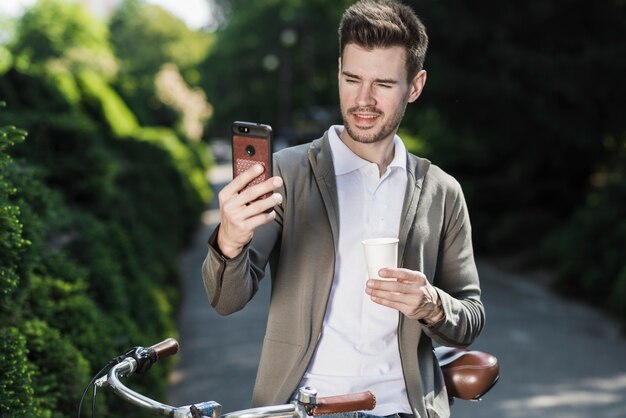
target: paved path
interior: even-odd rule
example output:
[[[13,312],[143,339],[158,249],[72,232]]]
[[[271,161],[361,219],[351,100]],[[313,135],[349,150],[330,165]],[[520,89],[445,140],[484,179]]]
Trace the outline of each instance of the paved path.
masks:
[[[453,407],[453,417],[484,418],[626,418],[626,340],[619,330],[619,325],[598,311],[578,303],[561,298],[546,290],[544,278],[539,275],[523,275],[510,273],[485,260],[478,262],[487,314],[486,328],[473,347],[496,354],[501,364],[501,380],[481,403],[457,401]],[[216,222],[216,212],[214,207],[206,213],[193,244],[180,260],[184,281],[184,300],[179,319],[181,349],[177,368],[171,377],[170,403],[180,405],[212,399],[222,404],[225,412],[249,407],[265,324],[269,294],[268,281],[262,285],[260,292],[244,310],[228,317],[220,317],[211,309],[204,292],[200,272],[206,249],[206,241]],[[212,183],[218,188],[229,178],[230,168],[218,167],[212,174]]]

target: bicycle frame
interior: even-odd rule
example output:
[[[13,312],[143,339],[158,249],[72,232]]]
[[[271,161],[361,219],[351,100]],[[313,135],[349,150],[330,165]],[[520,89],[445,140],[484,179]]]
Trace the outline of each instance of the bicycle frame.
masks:
[[[176,418],[304,418],[335,413],[375,409],[375,396],[369,391],[360,393],[325,397],[318,397],[315,389],[304,387],[299,388],[296,397],[291,403],[236,411],[222,414],[222,405],[213,401],[209,401],[177,407],[161,403],[145,396],[125,386],[120,379],[135,373],[145,373],[153,363],[178,352],[178,342],[170,338],[147,348],[136,347],[112,360],[110,364],[115,363],[104,376],[95,379],[101,374],[98,373],[87,388],[93,383],[99,388],[110,387],[119,397],[132,404],[158,415]],[[469,400],[478,400],[498,382],[499,370],[498,359],[488,353],[457,348],[437,347],[435,351],[441,367],[451,403],[454,398]]]

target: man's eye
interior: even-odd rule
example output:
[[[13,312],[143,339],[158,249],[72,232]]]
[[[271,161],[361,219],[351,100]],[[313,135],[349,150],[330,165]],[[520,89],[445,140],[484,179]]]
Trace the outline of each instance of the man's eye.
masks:
[[[359,81],[355,79],[346,79],[346,82],[349,83],[354,84],[352,83],[356,83]]]
[[[379,84],[380,87],[388,89],[392,87],[390,84],[386,84],[382,83],[384,84]]]

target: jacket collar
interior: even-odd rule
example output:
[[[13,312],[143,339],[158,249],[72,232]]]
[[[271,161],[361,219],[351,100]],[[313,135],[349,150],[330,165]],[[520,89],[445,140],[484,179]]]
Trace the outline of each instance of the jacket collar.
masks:
[[[354,153],[342,140],[340,136],[342,132],[345,128],[339,125],[333,125],[327,132],[333,159],[334,170],[336,175],[343,175],[362,168],[370,163]],[[394,157],[389,166],[391,168],[395,167],[405,171],[406,167],[406,149],[400,138],[396,135],[393,140],[394,142]]]
[[[329,133],[327,130],[322,137],[315,140],[310,143],[308,153],[308,158],[317,179],[320,176],[325,177],[331,175],[334,177],[335,173],[333,164],[332,153],[329,140]],[[409,180],[407,186],[420,188],[431,164],[429,160],[407,153],[407,157],[406,167]]]
[[[337,190],[332,154],[329,139],[329,134],[327,130],[322,137],[311,142],[308,152],[308,158],[311,165],[313,174],[323,198],[324,203],[331,226],[335,243],[337,247],[339,230],[339,216]],[[407,164],[406,162],[408,181],[402,211],[402,221],[399,233],[400,242],[399,253],[404,259],[405,243],[417,211],[421,189],[427,173],[431,164],[429,160],[407,153]]]

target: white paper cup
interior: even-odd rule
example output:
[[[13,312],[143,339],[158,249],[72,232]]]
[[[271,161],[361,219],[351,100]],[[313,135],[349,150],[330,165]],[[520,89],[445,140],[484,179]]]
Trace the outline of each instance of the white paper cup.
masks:
[[[368,278],[382,280],[395,281],[395,279],[383,278],[378,275],[378,271],[383,268],[392,267],[397,267],[398,249],[399,238],[373,238],[371,239],[367,239],[362,242],[364,248],[368,274]]]

